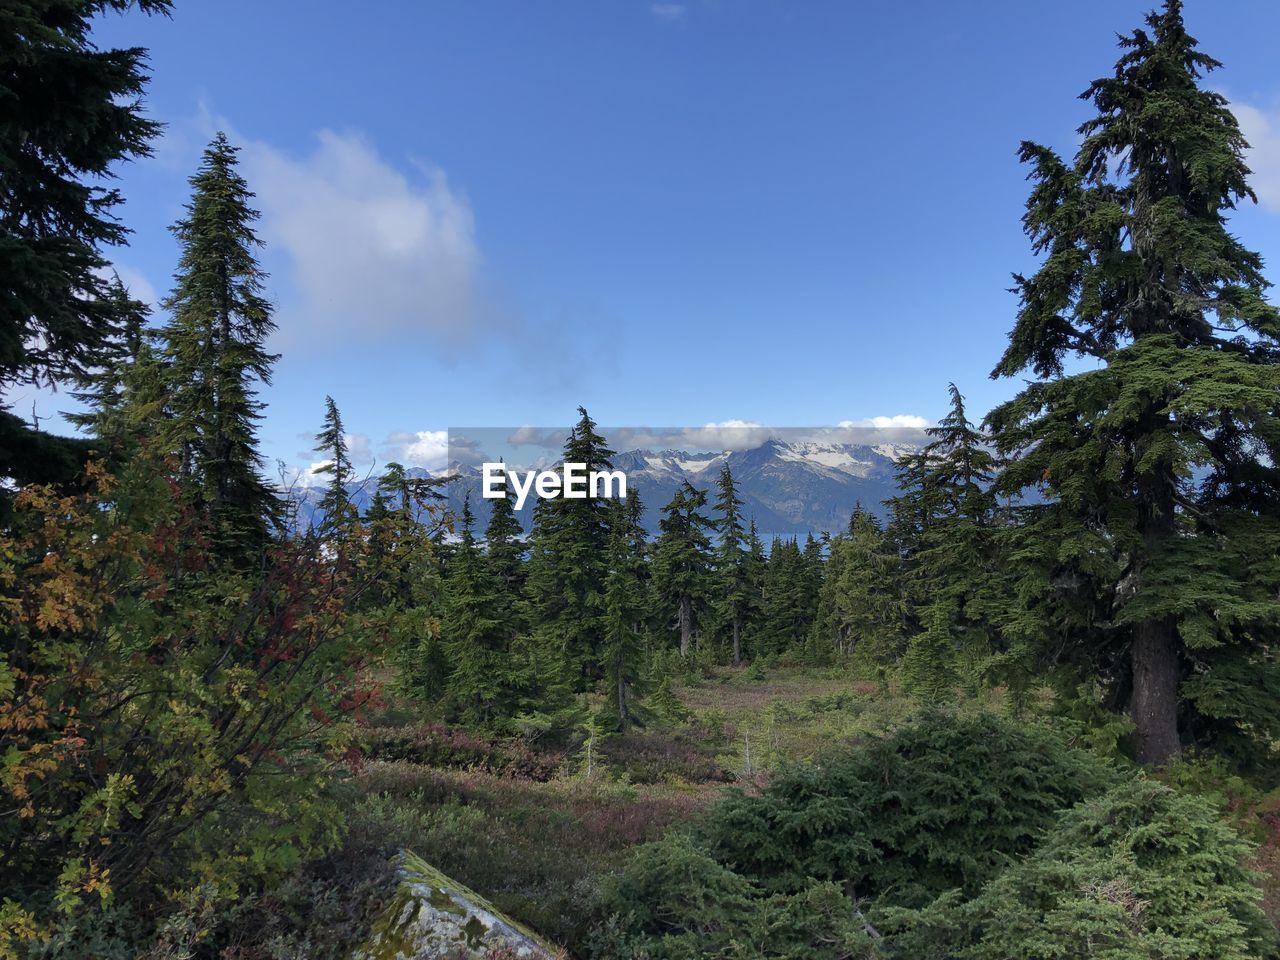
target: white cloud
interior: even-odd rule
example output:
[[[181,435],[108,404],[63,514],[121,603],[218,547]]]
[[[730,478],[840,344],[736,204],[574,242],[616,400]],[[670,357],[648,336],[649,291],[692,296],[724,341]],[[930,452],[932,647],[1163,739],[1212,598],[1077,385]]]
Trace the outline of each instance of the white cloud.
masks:
[[[391,434],[384,443],[383,452],[385,459],[399,462],[406,466],[415,466],[434,471],[443,469],[448,465],[449,447],[448,430],[443,430],[432,431],[400,432]]]
[[[654,18],[661,22],[670,23],[682,21],[687,12],[687,6],[677,3],[662,2],[651,4],[649,9]]]
[[[1268,111],[1243,103],[1235,102],[1230,105],[1250,146],[1245,155],[1246,162],[1252,171],[1250,182],[1262,206],[1274,212],[1280,212],[1280,108]]]
[[[924,429],[931,425],[927,419],[918,415],[904,414],[897,414],[889,416],[878,416],[857,420],[851,420],[841,421],[838,426],[844,428],[906,429]]]
[[[344,437],[347,447],[349,458],[353,465],[365,465],[373,463],[375,459],[372,449],[370,439],[367,435],[347,433]]]
[[[246,176],[255,191],[263,216],[260,233],[270,248],[283,251],[288,258],[288,272],[301,300],[279,316],[286,342],[357,332],[364,339],[386,339],[396,335],[426,332],[454,340],[464,339],[479,327],[480,313],[475,283],[480,261],[472,211],[466,198],[452,189],[442,169],[418,164],[416,176],[407,176],[385,161],[362,136],[325,130],[318,133],[314,151],[298,157],[263,142],[246,142],[242,156]]]

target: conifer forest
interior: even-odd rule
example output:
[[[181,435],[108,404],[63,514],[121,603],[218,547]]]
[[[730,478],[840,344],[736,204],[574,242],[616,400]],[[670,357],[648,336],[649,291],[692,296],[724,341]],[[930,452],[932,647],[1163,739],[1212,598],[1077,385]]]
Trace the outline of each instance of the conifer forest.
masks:
[[[1078,76],[1087,115],[1070,153],[1023,141],[1025,271],[1014,274],[1002,341],[986,343],[987,367],[953,370],[922,443],[895,459],[894,494],[882,503],[848,502],[843,525],[797,537],[762,532],[728,463],[705,486],[683,480],[667,502],[600,496],[534,498],[524,525],[509,492],[486,507],[448,495],[452,478],[397,462],[362,467],[337,389],[313,410],[316,507],[305,519],[262,448],[271,412],[264,398],[283,351],[257,192],[233,129],[209,138],[171,228],[177,256],[167,288],[148,303],[111,266],[133,234],[115,171],[153,163],[162,126],[145,109],[152,73],[147,49],[100,43],[98,26],[179,22],[190,0],[3,0],[0,4],[0,857],[0,959],[300,960],[557,957],[584,960],[1263,960],[1280,957],[1280,321],[1263,258],[1236,235],[1232,217],[1256,200],[1245,133],[1213,79],[1220,65],[1190,32],[1214,5],[1167,0],[1117,38],[1100,28],[1088,56],[1115,62],[1100,79]],[[610,470],[617,456],[585,398],[550,459]],[[77,404],[62,430],[8,400],[22,387],[56,387]],[[991,375],[1011,397],[986,411],[966,403],[965,386]]]

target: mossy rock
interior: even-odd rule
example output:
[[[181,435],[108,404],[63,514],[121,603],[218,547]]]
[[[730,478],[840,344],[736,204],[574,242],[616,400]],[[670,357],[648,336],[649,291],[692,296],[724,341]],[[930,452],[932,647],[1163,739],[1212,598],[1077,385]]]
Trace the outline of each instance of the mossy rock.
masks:
[[[449,878],[406,849],[399,854],[400,882],[393,900],[375,923],[370,939],[353,953],[353,960],[480,960],[491,957],[514,958],[521,960],[553,960],[562,954],[532,931],[501,913],[488,901],[465,886]]]

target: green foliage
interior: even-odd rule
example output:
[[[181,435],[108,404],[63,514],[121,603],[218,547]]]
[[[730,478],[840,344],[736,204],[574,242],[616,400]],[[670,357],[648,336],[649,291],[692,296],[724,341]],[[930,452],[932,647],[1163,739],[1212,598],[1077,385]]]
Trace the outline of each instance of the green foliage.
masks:
[[[894,941],[912,957],[999,960],[1011,956],[1033,960],[1090,955],[1126,960],[1178,957],[1190,960],[1259,960],[1276,947],[1275,933],[1258,908],[1259,893],[1254,878],[1242,865],[1249,846],[1220,820],[1206,801],[1180,795],[1160,784],[1138,778],[1067,810],[1031,855],[993,880],[968,903],[951,894],[918,912],[895,912],[891,922],[902,931]]]
[[[537,501],[526,590],[532,627],[538,641],[561,655],[577,675],[575,685],[582,687],[602,676],[599,647],[604,606],[603,591],[609,542],[610,505],[602,495],[579,498],[559,498]],[[579,407],[579,420],[566,440],[563,452],[563,462],[584,464],[587,472],[611,470],[610,451],[585,408]]]
[[[0,377],[0,395],[10,395],[15,384],[91,386],[95,370],[111,363],[119,348],[119,337],[129,318],[143,309],[110,277],[104,248],[125,243],[129,232],[112,214],[123,198],[109,182],[120,162],[150,155],[149,142],[159,133],[160,124],[144,115],[141,98],[146,86],[145,51],[139,48],[100,48],[91,37],[92,22],[104,11],[124,12],[134,7],[148,14],[167,14],[169,0],[95,0],[91,2],[19,2],[6,3],[0,34],[0,76],[4,77],[5,120],[0,130]],[[40,434],[0,404],[0,477],[20,483],[71,482],[91,449],[86,442]]]
[[[859,508],[851,516],[847,533],[831,539],[825,579],[821,584],[817,599],[818,629],[835,652],[843,657],[852,653],[864,668],[874,669],[892,664],[902,652],[905,606],[900,584],[900,561],[893,544],[881,528],[875,517]]]
[[[926,614],[926,628],[909,641],[901,665],[902,680],[905,688],[925,703],[936,704],[950,697],[958,680],[958,659],[951,632],[954,620],[953,607],[940,599],[930,606]]]

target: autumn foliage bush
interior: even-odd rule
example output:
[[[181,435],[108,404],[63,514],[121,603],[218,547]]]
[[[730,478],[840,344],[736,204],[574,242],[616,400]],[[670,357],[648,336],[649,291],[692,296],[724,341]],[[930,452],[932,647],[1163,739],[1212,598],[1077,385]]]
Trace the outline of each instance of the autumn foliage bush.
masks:
[[[92,466],[80,493],[30,486],[17,493],[11,522],[0,537],[0,609],[4,626],[0,665],[0,958],[33,948],[71,956],[107,953],[85,945],[114,921],[124,935],[142,936],[166,918],[173,938],[189,944],[204,939],[218,905],[281,875],[337,844],[343,809],[330,788],[351,758],[352,717],[372,694],[357,683],[382,634],[377,622],[351,613],[362,586],[373,575],[355,537],[346,548],[324,550],[305,538],[274,543],[258,569],[244,570],[214,560],[200,513],[189,508],[164,467],[139,456],[114,477]]]

